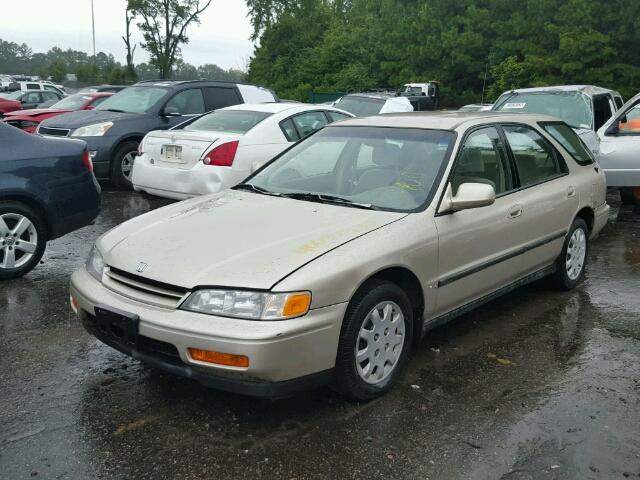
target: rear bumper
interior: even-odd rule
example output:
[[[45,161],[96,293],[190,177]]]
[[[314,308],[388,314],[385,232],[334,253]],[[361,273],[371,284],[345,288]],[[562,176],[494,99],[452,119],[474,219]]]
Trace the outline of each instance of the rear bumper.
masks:
[[[230,167],[207,166],[200,162],[190,169],[185,169],[169,166],[160,165],[156,163],[151,164],[147,156],[144,154],[137,158],[133,168],[132,179],[133,188],[137,191],[143,191],[158,196],[181,200],[195,196],[219,192],[237,184],[246,178],[250,172]]]
[[[113,147],[116,143],[117,137],[102,136],[100,137],[69,137],[82,140],[86,142],[88,150],[92,152],[96,152],[92,161],[93,163],[95,176],[100,180],[109,179],[111,175],[111,167],[112,151]]]
[[[70,185],[66,185],[55,190],[51,191],[49,204],[54,205],[55,217],[51,219],[50,226],[49,239],[55,239],[92,223],[96,218],[100,212],[101,206],[101,189],[94,175],[88,172],[83,177],[85,181]]]
[[[640,187],[640,168],[616,169],[611,169],[603,168],[603,171],[606,177],[607,187]]]
[[[300,389],[319,385],[328,381],[334,368],[341,325],[347,303],[312,310],[304,317],[282,321],[251,321],[212,316],[174,309],[154,307],[126,297],[109,289],[96,281],[83,267],[72,275],[70,290],[71,296],[77,301],[80,318],[88,331],[107,344],[131,356],[175,374],[194,379],[205,385],[224,390],[251,395],[270,396],[285,395]],[[96,305],[103,305],[139,316],[139,341],[137,345],[130,345],[95,329],[91,324]],[[189,353],[189,347],[239,355],[246,355],[249,359],[249,366],[245,368],[216,365],[193,360]]]

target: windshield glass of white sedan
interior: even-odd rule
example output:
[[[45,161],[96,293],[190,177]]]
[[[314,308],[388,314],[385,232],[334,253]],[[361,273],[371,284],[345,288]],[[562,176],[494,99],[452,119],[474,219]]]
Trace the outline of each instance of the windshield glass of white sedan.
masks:
[[[412,211],[422,206],[432,197],[434,189],[446,163],[455,135],[452,131],[375,127],[335,127],[326,128],[292,148],[246,182],[260,189],[285,195],[302,194],[317,194],[335,197],[385,210],[400,211]]]
[[[242,110],[219,110],[200,117],[183,128],[185,130],[210,131],[238,133],[245,133],[254,127],[263,120],[272,115],[273,113]]]
[[[514,93],[505,95],[497,101],[494,110],[508,112],[525,113],[536,113],[554,116],[561,119],[573,128],[580,129],[590,129],[592,125],[592,108],[590,98],[578,92],[532,92],[530,93]]]

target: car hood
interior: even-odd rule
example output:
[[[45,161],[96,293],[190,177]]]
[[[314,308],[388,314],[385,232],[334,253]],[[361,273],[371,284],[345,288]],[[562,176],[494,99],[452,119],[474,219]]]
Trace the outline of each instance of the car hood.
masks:
[[[112,121],[117,121],[132,118],[138,118],[142,114],[132,113],[126,113],[114,112],[103,110],[82,110],[78,111],[74,111],[60,115],[42,122],[42,126],[73,129],[98,123]]]
[[[36,117],[40,115],[53,113],[57,113],[62,114],[70,112],[70,110],[65,110],[48,108],[46,109],[33,109],[9,113],[5,116],[9,117],[11,116],[30,117]]]
[[[221,193],[197,198],[174,204],[133,219],[112,230],[99,239],[98,246],[107,265],[133,274],[141,261],[148,265],[141,276],[156,281],[186,288],[201,286],[220,286],[269,289],[290,273],[334,248],[406,216],[402,213],[374,211],[281,198],[240,191],[228,190]]]

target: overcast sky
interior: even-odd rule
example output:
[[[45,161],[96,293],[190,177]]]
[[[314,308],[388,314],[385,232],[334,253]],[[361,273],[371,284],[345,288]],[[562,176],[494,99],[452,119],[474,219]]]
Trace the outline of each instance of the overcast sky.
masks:
[[[2,10],[7,15],[0,31],[0,39],[27,44],[36,52],[44,52],[53,46],[86,51],[91,54],[91,0],[29,0],[28,7],[22,8],[20,0],[0,0],[0,4],[8,3]],[[191,25],[187,32],[191,42],[182,48],[183,57],[186,62],[196,65],[213,62],[224,68],[245,68],[253,50],[253,44],[248,39],[251,33],[251,29],[244,0],[214,0],[201,17],[201,25]],[[121,37],[124,32],[124,12],[126,0],[94,0],[96,36],[96,50],[111,53],[123,64],[126,60],[126,55]],[[135,53],[134,61],[139,64],[149,58],[139,45]],[[131,36],[139,43],[141,37],[135,26]]]

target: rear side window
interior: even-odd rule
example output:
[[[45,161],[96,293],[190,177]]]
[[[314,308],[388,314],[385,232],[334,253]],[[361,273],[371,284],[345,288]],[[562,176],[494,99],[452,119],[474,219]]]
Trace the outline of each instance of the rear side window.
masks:
[[[32,93],[27,93],[23,98],[24,102],[27,103],[39,103],[41,102],[41,98],[39,93],[35,92],[30,92]]]
[[[552,136],[557,142],[561,144],[577,163],[584,166],[589,165],[594,163],[593,158],[576,133],[568,125],[561,123],[548,123],[542,125],[546,132]]]
[[[327,125],[327,120],[325,116],[322,112],[308,112],[293,117],[294,124],[301,138],[303,138]]]
[[[27,83],[26,86],[27,89],[30,90],[39,90],[41,89],[39,84]]]
[[[543,137],[530,127],[520,126],[504,126],[503,128],[514,158],[520,181],[521,188],[537,184],[554,178],[562,174],[563,172],[553,149],[544,139]]]
[[[243,102],[235,88],[215,87],[205,87],[204,90],[206,109],[208,111],[225,107],[239,104]]]
[[[290,142],[297,142],[300,138],[298,135],[294,125],[292,119],[287,119],[280,124],[282,130],[286,138]]]

